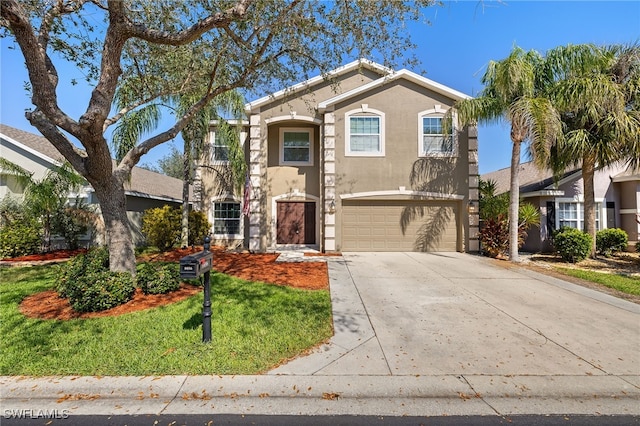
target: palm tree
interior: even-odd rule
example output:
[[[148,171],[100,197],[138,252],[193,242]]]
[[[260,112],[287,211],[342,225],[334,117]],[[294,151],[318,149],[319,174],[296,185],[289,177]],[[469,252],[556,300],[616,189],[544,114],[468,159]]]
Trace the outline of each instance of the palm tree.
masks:
[[[69,192],[83,184],[85,180],[72,169],[69,163],[54,167],[40,180],[33,179],[33,174],[19,166],[3,158],[0,158],[0,169],[12,174],[24,188],[24,204],[31,213],[40,220],[43,230],[43,251],[47,252],[50,248],[54,216],[64,210]]]
[[[189,210],[189,187],[193,182],[196,163],[209,153],[207,141],[211,122],[214,120],[218,122],[217,134],[224,134],[224,140],[229,144],[231,154],[230,163],[238,182],[244,175],[244,158],[237,154],[240,150],[239,131],[222,117],[229,114],[239,122],[243,112],[244,104],[243,97],[236,91],[229,91],[214,99],[207,107],[200,110],[185,127],[181,133],[184,142],[183,161],[183,200],[181,220],[181,246],[186,247],[189,243],[189,230],[188,226]],[[188,96],[182,96],[175,99],[178,115],[185,112],[198,100]]]
[[[530,150],[537,164],[542,167],[546,160],[546,155],[556,136],[561,134],[560,118],[548,98],[543,97],[540,91],[540,79],[538,71],[543,59],[540,54],[532,50],[527,52],[515,46],[509,56],[501,61],[491,61],[481,81],[485,87],[477,97],[460,101],[455,104],[458,120],[463,125],[482,123],[493,123],[505,120],[511,124],[510,136],[512,143],[510,195],[508,216],[509,224],[509,257],[511,261],[518,262],[518,232],[519,186],[518,175],[522,143],[530,142]]]
[[[207,154],[207,138],[212,119],[219,121],[219,131],[225,134],[230,148],[230,162],[233,173],[239,183],[244,175],[244,160],[239,139],[239,132],[221,117],[228,115],[239,119],[243,113],[244,102],[242,97],[238,91],[233,90],[224,93],[211,101],[208,106],[199,110],[181,132],[184,144],[183,154],[182,177],[183,183],[181,225],[181,246],[186,247],[189,243],[188,227],[189,209],[189,189],[194,179],[195,162]],[[142,108],[131,111],[124,115],[120,123],[113,133],[112,141],[118,162],[132,148],[133,148],[144,134],[153,130],[159,125],[161,118],[161,104],[151,104]],[[172,108],[175,115],[180,118],[188,111],[195,101],[201,98],[202,94],[192,93],[186,93],[163,99],[167,104],[163,106]],[[115,98],[118,108],[122,108],[130,96],[131,88],[123,86]]]
[[[571,166],[581,166],[584,189],[584,215],[585,231],[593,237],[591,256],[595,256],[596,245],[596,206],[594,194],[594,175],[597,168],[607,167],[617,163],[627,163],[630,168],[637,168],[640,163],[640,113],[638,109],[640,98],[640,45],[624,46],[619,45],[600,47],[588,44],[558,47],[548,52],[545,59],[545,76],[549,96],[560,113],[564,128],[564,136],[552,150],[551,166],[558,175]]]

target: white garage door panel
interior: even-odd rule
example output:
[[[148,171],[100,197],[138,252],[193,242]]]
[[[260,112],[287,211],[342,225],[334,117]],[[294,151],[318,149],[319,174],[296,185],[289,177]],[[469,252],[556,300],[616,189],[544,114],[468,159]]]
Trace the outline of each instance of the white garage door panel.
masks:
[[[456,203],[439,201],[426,202],[398,201],[356,201],[344,200],[342,208],[342,251],[453,251],[457,249]],[[403,218],[407,222],[405,233],[402,232],[401,222]]]

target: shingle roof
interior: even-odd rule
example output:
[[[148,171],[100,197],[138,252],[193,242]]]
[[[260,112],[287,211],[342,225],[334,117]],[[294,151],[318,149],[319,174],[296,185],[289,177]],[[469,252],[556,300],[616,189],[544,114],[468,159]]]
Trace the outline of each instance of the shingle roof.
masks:
[[[549,169],[541,170],[532,162],[527,162],[519,164],[519,173],[518,177],[520,185],[520,192],[525,193],[543,189],[554,183],[553,172]],[[496,184],[496,195],[503,193],[508,192],[510,188],[510,167],[501,169],[481,175],[481,179],[485,181],[493,180]],[[564,174],[561,178],[574,173],[580,169],[572,169]]]
[[[178,179],[137,167],[134,167],[131,178],[131,182],[125,184],[125,190],[142,197],[164,198],[174,200],[182,200],[182,180]],[[0,133],[57,162],[63,162],[64,158],[50,142],[42,136],[38,135],[3,124],[0,124]]]

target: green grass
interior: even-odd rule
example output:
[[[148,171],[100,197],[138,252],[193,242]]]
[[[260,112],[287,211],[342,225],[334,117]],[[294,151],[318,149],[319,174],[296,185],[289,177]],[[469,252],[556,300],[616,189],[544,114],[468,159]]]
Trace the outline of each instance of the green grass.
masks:
[[[559,267],[555,267],[556,270],[564,274],[603,285],[610,288],[615,289],[628,294],[640,295],[640,279],[626,275],[606,273]]]
[[[53,287],[54,265],[25,268],[0,268],[0,375],[155,375],[178,374],[254,374],[263,372],[280,363],[329,338],[332,334],[330,297],[328,291],[308,291],[245,281],[219,273],[212,273],[212,342],[202,343],[202,293],[171,305],[114,317],[60,321],[27,318],[19,312],[19,304],[24,297]]]

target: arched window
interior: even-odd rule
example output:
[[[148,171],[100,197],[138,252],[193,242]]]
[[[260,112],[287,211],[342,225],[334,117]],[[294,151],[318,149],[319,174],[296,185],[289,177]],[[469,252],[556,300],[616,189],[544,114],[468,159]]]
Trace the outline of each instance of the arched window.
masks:
[[[384,112],[369,108],[367,104],[363,104],[361,108],[349,111],[345,115],[345,156],[385,156],[385,131]]]
[[[431,156],[453,156],[457,155],[457,141],[453,124],[455,121],[455,114],[450,124],[451,127],[447,130],[443,128],[444,123],[443,118],[447,110],[443,109],[440,105],[436,105],[433,109],[423,111],[418,114],[418,132],[419,136],[418,143],[418,154],[420,157]]]

